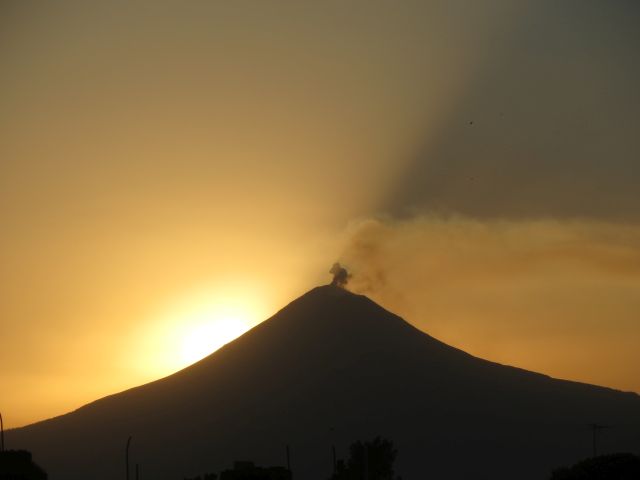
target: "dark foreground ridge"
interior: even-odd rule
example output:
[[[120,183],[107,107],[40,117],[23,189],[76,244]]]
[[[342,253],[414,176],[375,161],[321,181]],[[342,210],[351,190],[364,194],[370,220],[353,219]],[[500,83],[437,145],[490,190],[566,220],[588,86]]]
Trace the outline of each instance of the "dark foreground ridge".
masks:
[[[72,413],[7,432],[7,445],[31,450],[53,479],[108,479],[124,477],[124,447],[131,434],[130,461],[141,465],[145,478],[176,479],[224,469],[232,459],[250,458],[259,465],[283,465],[285,444],[291,447],[291,469],[297,479],[327,479],[332,472],[331,445],[343,456],[353,438],[391,437],[400,452],[395,470],[402,478],[493,479],[543,479],[559,465],[570,465],[592,453],[592,424],[615,426],[599,434],[598,452],[637,451],[640,431],[640,399],[636,394],[561,380],[479,359],[439,342],[368,299],[332,285],[313,289],[261,324],[203,360],[167,378],[98,400]]]

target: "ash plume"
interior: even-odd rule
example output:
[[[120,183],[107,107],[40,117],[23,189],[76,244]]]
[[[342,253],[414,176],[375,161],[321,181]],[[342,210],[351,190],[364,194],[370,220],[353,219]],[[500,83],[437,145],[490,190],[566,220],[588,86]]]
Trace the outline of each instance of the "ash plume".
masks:
[[[351,277],[351,275],[340,263],[336,262],[332,267],[329,272],[334,275],[331,285],[337,286],[343,288],[345,287]]]
[[[640,365],[637,344],[622,338],[618,332],[637,324],[637,308],[640,297],[640,225],[593,220],[521,219],[484,219],[433,214],[402,219],[372,218],[352,223],[346,231],[344,249],[337,256],[358,273],[349,282],[350,292],[364,295],[404,317],[415,321],[415,326],[439,337],[453,339],[460,345],[472,346],[478,354],[505,363],[512,362],[516,351],[532,370],[546,370],[556,376],[582,376],[592,383],[602,383],[607,372],[617,371],[620,379],[617,388],[640,391],[639,376],[627,367],[615,362],[614,357],[623,353]],[[580,356],[583,351],[594,351],[587,366]],[[545,349],[544,358],[538,358],[542,341]],[[581,345],[569,351],[564,345]],[[613,308],[616,316],[606,322]]]

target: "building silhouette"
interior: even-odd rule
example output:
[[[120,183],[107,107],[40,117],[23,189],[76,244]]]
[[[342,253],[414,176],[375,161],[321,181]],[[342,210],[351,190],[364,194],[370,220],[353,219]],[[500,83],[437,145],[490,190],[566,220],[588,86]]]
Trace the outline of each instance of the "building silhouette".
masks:
[[[631,480],[640,479],[640,456],[629,453],[615,453],[590,458],[583,460],[569,467],[562,467],[555,470],[551,476],[551,480]]]
[[[182,480],[216,480],[217,478],[217,474],[213,473],[207,473],[209,474],[199,475],[195,477],[187,477]]]
[[[281,466],[267,467],[257,467],[253,462],[247,461],[236,461],[234,464],[233,469],[228,469],[221,472],[220,475],[219,480],[292,480],[291,470]]]
[[[23,450],[9,450],[0,452],[0,480],[47,480],[47,474],[43,469],[33,462],[31,452]]]

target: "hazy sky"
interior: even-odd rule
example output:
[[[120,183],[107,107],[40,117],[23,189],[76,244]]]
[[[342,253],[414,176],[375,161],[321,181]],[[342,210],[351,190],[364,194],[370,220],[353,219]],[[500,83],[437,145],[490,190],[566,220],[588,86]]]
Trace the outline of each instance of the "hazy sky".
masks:
[[[328,268],[339,257],[354,271],[353,290],[364,292],[432,335],[477,355],[556,376],[640,391],[640,139],[640,5],[636,0],[330,1],[180,1],[41,2],[0,0],[0,264],[0,410],[11,427],[68,411],[98,397],[171,373],[260,321],[309,288],[329,281]]]

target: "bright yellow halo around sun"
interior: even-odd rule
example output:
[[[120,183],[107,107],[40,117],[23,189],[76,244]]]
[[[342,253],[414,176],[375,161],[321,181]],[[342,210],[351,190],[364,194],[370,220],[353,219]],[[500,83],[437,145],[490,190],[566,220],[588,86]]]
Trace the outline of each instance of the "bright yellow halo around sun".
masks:
[[[204,288],[178,297],[167,305],[161,305],[159,314],[154,315],[137,334],[138,339],[142,338],[137,349],[139,354],[137,365],[139,373],[145,378],[155,378],[169,374],[196,362],[240,336],[251,328],[267,318],[267,312],[263,298],[256,289],[250,289],[244,284],[240,289],[229,286],[221,288]]]
[[[203,307],[202,311],[196,311],[190,316],[184,317],[186,331],[181,335],[180,357],[184,365],[193,363],[203,358],[246,332],[252,325],[251,313],[248,308],[239,308],[239,306],[213,305],[209,307]]]

